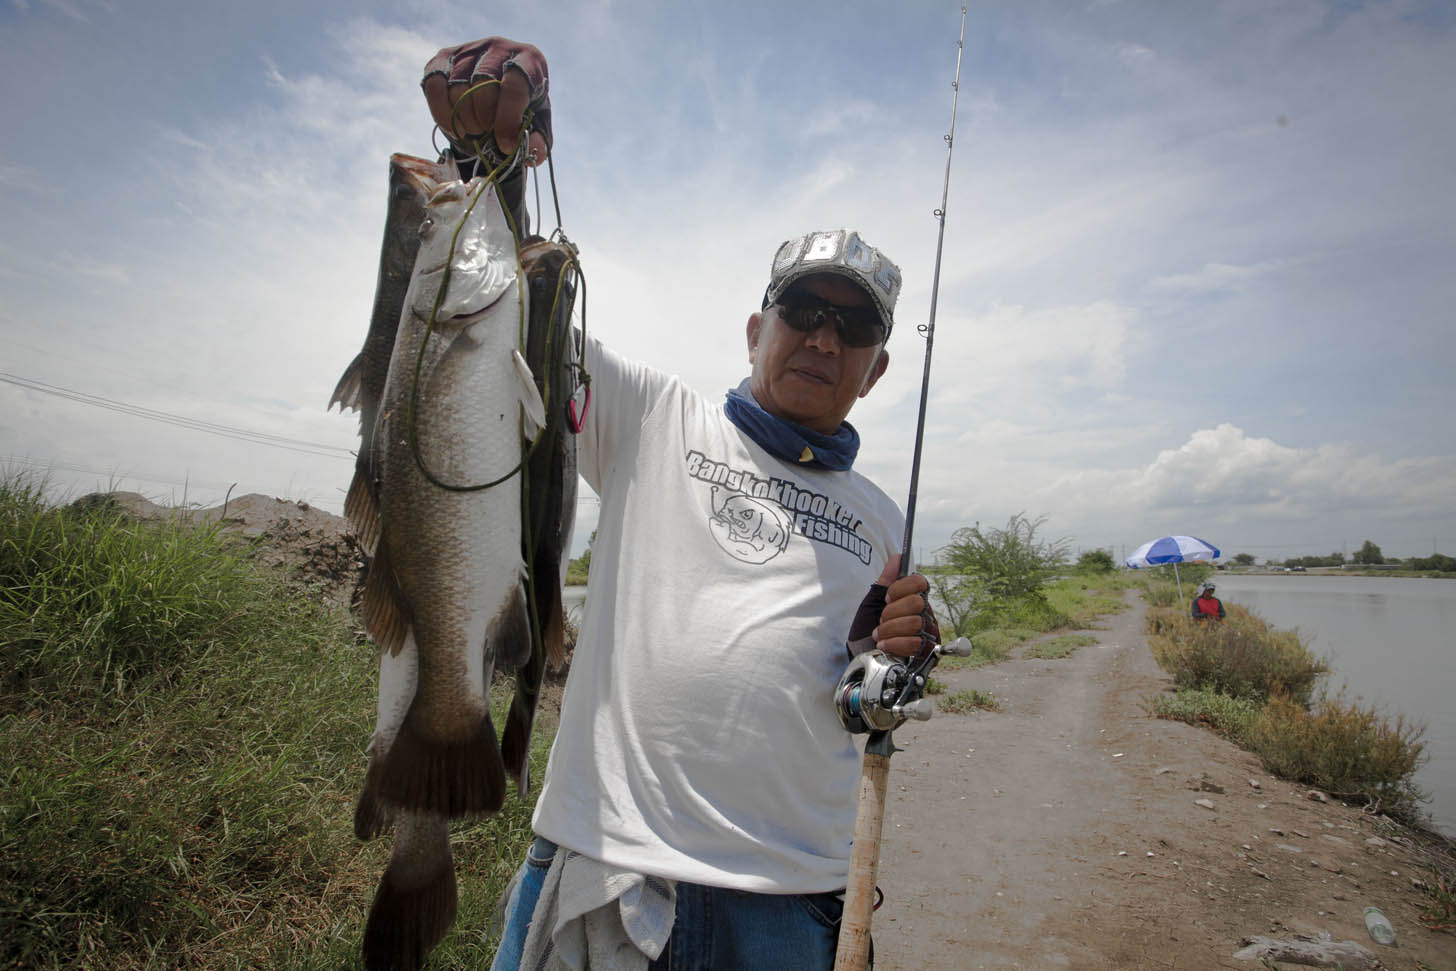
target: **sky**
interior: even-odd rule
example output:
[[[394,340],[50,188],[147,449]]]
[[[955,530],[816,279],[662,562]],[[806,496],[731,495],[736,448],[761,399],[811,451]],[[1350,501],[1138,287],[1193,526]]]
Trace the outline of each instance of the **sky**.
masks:
[[[201,4],[171,0],[4,0],[0,23],[0,470],[46,475],[58,496],[119,487],[162,502],[207,505],[254,491],[341,511],[359,435],[357,419],[326,404],[368,329],[392,151],[432,157],[432,124],[417,84],[423,63],[440,47],[496,33],[537,44],[549,58],[561,227],[582,249],[590,333],[718,398],[748,373],[745,331],[780,241],[814,229],[852,227],[901,265],[904,281],[887,374],[850,416],[863,441],[857,466],[903,503],[908,491],[934,270],[953,96],[958,97],[913,548],[923,563],[967,526],[1002,527],[1015,514],[1044,519],[1039,536],[1123,556],[1154,536],[1186,533],[1261,560],[1356,550],[1368,538],[1388,556],[1456,554],[1456,436],[1451,429],[1456,317],[1456,9],[1447,2],[1320,2],[1313,0],[981,2],[968,5],[959,89],[953,89],[962,9],[956,3],[544,1],[511,6],[431,0]],[[574,550],[584,548],[598,505],[583,485]],[[543,180],[544,226],[556,222]]]

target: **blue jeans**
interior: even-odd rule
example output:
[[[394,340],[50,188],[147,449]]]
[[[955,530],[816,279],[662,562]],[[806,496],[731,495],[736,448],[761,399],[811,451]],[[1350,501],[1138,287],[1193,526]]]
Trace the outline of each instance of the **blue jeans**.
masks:
[[[651,971],[737,971],[766,968],[807,971],[833,968],[842,904],[840,892],[795,895],[762,894],[677,882],[674,927],[664,952],[650,965]],[[557,846],[539,837],[527,854],[506,907],[504,931],[491,971],[517,971],[532,914]]]

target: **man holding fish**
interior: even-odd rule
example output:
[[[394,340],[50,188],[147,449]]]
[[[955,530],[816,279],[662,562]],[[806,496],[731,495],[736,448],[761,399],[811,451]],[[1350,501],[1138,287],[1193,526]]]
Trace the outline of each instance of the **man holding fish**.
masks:
[[[885,372],[899,269],[854,232],[834,230],[789,239],[774,254],[762,307],[746,318],[750,376],[721,402],[692,392],[677,379],[588,340],[585,353],[593,397],[577,442],[581,474],[602,499],[589,589],[557,734],[532,824],[538,837],[509,892],[496,968],[537,967],[546,955],[601,966],[736,968],[831,967],[851,847],[860,759],[830,697],[851,654],[872,648],[909,657],[936,633],[920,574],[897,578],[904,516],[890,498],[853,468],[859,436],[844,418]],[[441,51],[427,66],[422,86],[434,120],[457,147],[481,138],[512,154],[530,111],[529,158],[539,165],[551,140],[547,65],[539,49],[502,38],[489,38]]]

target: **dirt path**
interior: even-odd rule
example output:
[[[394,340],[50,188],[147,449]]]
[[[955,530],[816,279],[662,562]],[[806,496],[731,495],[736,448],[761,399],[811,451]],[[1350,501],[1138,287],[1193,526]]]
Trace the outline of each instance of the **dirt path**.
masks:
[[[1232,958],[1243,937],[1325,933],[1369,947],[1389,969],[1456,971],[1456,934],[1431,932],[1417,922],[1424,899],[1411,880],[1431,876],[1421,849],[1379,821],[1335,802],[1324,803],[1264,773],[1257,759],[1200,728],[1149,717],[1145,701],[1170,685],[1151,657],[1143,631],[1141,602],[1128,593],[1129,611],[1103,619],[1097,642],[1062,660],[1009,660],[985,669],[936,673],[951,691],[974,688],[994,693],[1002,710],[961,716],[943,713],[897,730],[879,882],[889,896],[874,921],[878,968],[883,970],[996,968],[1151,969],[1261,968],[1259,961]],[[1398,948],[1371,942],[1363,923],[1363,908],[1379,906],[1398,930]]]

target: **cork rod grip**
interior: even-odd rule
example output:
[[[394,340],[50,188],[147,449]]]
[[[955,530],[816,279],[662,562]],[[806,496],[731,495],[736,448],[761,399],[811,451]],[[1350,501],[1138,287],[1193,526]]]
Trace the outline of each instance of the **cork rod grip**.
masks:
[[[849,875],[834,967],[836,971],[864,971],[868,964],[871,924],[880,852],[880,845],[890,765],[890,756],[866,752],[863,758]]]

